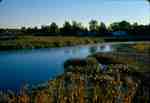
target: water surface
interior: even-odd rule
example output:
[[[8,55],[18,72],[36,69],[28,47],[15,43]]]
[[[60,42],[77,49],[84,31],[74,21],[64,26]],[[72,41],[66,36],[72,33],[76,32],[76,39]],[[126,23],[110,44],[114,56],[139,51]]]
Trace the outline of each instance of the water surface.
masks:
[[[59,48],[43,49],[23,50],[3,51],[0,52],[0,89],[7,89],[5,88],[14,89],[18,89],[23,84],[26,82],[30,84],[42,83],[43,82],[53,78],[55,76],[61,73],[63,73],[63,64],[65,60],[72,58],[84,58],[90,54],[92,53],[99,52],[107,52],[112,51],[112,48],[110,44],[106,44],[108,45],[89,45],[85,46],[67,47]]]

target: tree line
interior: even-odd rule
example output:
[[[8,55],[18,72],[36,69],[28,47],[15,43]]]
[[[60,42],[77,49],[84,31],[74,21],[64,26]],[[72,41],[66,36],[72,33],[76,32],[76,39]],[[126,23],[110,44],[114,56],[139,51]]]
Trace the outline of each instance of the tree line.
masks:
[[[71,22],[67,21],[66,20],[62,27],[60,27],[54,22],[53,22],[49,25],[42,25],[40,28],[36,27],[32,27],[25,28],[27,27],[23,27],[20,29],[0,29],[0,33],[13,32],[14,32],[21,35],[27,35],[44,36],[60,36],[58,35],[67,36],[112,36],[113,31],[114,32],[121,31],[125,32],[129,35],[134,35],[145,36],[149,35],[150,31],[150,25],[139,25],[138,23],[134,23],[132,24],[127,21],[123,20],[125,21],[115,22],[113,23],[108,26],[106,26],[104,22],[100,22],[100,23],[96,20],[91,20],[89,23],[88,27],[82,26],[84,25],[80,22],[74,21]]]

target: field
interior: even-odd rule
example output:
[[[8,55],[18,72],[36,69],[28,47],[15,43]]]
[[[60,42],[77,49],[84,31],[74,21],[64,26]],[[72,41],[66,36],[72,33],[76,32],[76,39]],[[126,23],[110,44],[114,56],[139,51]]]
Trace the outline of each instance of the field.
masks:
[[[56,36],[58,37],[54,36],[48,37],[40,36],[34,37],[36,36],[19,36],[14,39],[10,40],[1,40],[0,43],[0,50],[18,49],[37,48],[41,48],[58,47],[71,46],[78,45],[87,44],[91,44],[103,42],[103,39],[94,37],[68,37]]]

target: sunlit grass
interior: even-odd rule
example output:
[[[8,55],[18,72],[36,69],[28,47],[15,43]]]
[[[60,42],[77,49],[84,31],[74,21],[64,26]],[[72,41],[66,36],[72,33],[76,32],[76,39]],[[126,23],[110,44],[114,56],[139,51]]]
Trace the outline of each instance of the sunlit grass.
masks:
[[[137,44],[133,45],[133,48],[136,49],[137,52],[145,53],[146,52],[150,52],[150,44],[146,43],[148,44],[142,43]]]
[[[23,49],[30,48],[41,48],[58,47],[71,46],[78,45],[89,44],[100,43],[104,41],[100,38],[92,37],[93,38],[87,37],[65,37],[59,36],[55,37],[57,36],[46,37],[40,36],[36,37],[32,36],[20,36],[18,37],[14,40],[10,40],[0,41],[0,48],[1,50],[14,49],[20,49],[25,48]]]

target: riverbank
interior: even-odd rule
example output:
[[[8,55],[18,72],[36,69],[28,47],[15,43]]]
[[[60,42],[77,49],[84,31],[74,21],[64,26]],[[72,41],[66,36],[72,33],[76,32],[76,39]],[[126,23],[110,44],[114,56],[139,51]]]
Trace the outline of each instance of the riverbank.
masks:
[[[6,103],[10,101],[13,101],[9,103],[14,103],[18,102],[23,103],[55,103],[53,102],[62,103],[77,103],[75,102],[84,103],[108,103],[119,102],[117,101],[124,103],[136,103],[141,101],[145,103],[150,101],[149,96],[150,85],[148,81],[150,80],[149,71],[143,72],[140,71],[133,67],[135,67],[137,62],[136,62],[131,58],[133,57],[129,58],[126,56],[120,56],[113,54],[100,53],[96,53],[92,55],[91,55],[84,59],[73,59],[67,60],[64,64],[64,73],[51,80],[47,81],[43,86],[43,84],[29,89],[27,85],[24,86],[21,90],[18,96],[12,92],[7,90],[7,93],[0,92],[0,102]]]
[[[149,43],[149,41],[138,40],[137,41],[133,39],[129,40],[124,38],[120,38],[104,37],[85,37],[69,36],[16,36],[16,37],[4,39],[0,39],[0,51],[4,50],[8,50],[25,49],[31,49],[42,48],[46,48],[63,47],[69,46],[86,45],[91,45],[101,43],[99,44],[106,43],[114,44],[123,43],[131,43],[136,42],[141,44],[142,43]],[[126,40],[121,40],[124,39]]]
[[[0,50],[4,50],[19,49],[41,48],[45,48],[58,47],[70,46],[81,45],[90,44],[101,43],[105,41],[101,38],[95,37],[70,37],[56,36],[52,36],[48,37],[44,36],[36,36],[38,37],[32,36],[19,36],[12,40],[1,40],[0,43]]]

